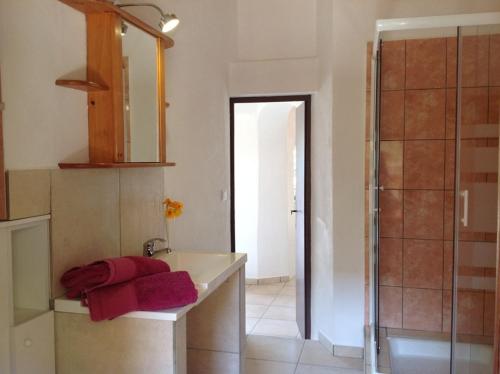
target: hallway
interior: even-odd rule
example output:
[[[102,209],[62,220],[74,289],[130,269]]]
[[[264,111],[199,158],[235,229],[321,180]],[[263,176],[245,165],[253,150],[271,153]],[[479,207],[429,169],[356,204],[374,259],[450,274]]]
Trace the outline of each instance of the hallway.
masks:
[[[286,282],[254,285],[246,285],[246,325],[247,337],[246,360],[246,374],[357,374],[363,372],[363,359],[343,357],[335,357],[317,341],[303,340],[300,335],[295,319],[296,309],[296,296],[295,279]]]
[[[296,317],[296,294],[295,281],[291,280],[287,282],[253,285],[246,285],[246,329],[247,335],[260,335],[287,338],[301,338],[295,321]]]

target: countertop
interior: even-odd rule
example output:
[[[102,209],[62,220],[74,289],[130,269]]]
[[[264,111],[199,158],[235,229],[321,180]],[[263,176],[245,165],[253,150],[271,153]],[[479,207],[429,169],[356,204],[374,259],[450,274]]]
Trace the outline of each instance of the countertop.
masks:
[[[209,295],[218,288],[221,284],[246,263],[248,255],[241,253],[192,252],[182,251],[183,252],[176,251],[169,254],[162,252],[155,255],[154,258],[166,261],[169,265],[172,271],[177,271],[184,270],[189,273],[198,291],[198,299],[196,303],[190,304],[183,307],[151,312],[152,311],[137,311],[126,314],[120,317],[176,321],[181,318],[191,309],[203,301]],[[54,307],[55,312],[62,312],[84,314],[89,314],[88,308],[81,305],[79,300],[69,299],[65,297],[55,298]]]

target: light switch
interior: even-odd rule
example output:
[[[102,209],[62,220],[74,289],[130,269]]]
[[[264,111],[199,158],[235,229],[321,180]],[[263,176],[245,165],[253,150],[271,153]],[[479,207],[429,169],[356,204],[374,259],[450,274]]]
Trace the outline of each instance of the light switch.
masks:
[[[221,201],[225,202],[226,201],[228,200],[228,191],[226,189],[222,189],[224,190],[221,190]]]

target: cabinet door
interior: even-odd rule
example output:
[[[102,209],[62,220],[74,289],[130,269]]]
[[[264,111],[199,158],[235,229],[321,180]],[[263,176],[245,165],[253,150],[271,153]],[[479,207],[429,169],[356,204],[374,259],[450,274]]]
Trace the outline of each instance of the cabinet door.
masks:
[[[17,374],[30,374],[34,373],[41,374],[55,374],[55,351],[54,347],[55,343],[54,334],[54,313],[51,311],[13,328],[13,354],[14,372]]]

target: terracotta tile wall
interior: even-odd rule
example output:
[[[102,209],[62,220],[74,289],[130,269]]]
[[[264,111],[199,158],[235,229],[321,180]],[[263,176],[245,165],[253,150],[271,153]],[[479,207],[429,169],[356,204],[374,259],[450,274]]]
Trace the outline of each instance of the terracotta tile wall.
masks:
[[[451,300],[454,179],[454,158],[456,74],[456,38],[436,38],[432,39],[389,41],[384,42],[382,55],[380,153],[380,182],[384,189],[380,194],[381,221],[380,230],[380,323],[384,327],[443,332],[450,331]],[[500,96],[500,35],[469,37],[464,38],[463,67],[463,124],[498,123]],[[486,291],[459,290],[459,334],[491,335],[494,309],[494,294]],[[367,98],[370,94],[370,66],[367,58]],[[475,268],[471,270],[483,274],[488,270]],[[368,44],[368,56],[372,53]],[[367,114],[371,110],[367,104]]]

